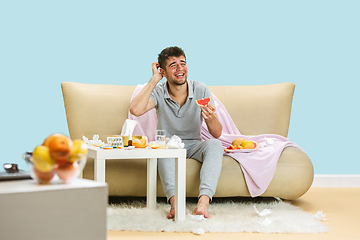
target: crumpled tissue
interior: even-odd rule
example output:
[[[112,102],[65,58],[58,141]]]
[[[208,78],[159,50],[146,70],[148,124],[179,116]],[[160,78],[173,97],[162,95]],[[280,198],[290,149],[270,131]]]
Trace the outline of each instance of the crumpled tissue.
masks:
[[[271,145],[275,143],[274,138],[269,138],[265,137],[265,140],[268,145]]]
[[[259,143],[259,147],[274,147],[276,146],[275,142],[276,144],[275,140],[276,140],[275,138],[271,138],[265,137],[265,141]]]
[[[184,145],[186,144],[182,143],[182,142],[181,138],[176,135],[173,135],[170,139],[167,144],[167,148],[177,149],[184,148]]]
[[[93,137],[93,140],[90,140],[84,136],[82,137],[83,141],[89,145],[92,145],[99,146],[103,145],[103,142],[99,139],[99,135],[97,134],[96,133]]]
[[[254,208],[256,213],[261,217],[266,216],[272,213],[272,210],[270,209],[264,209],[263,211],[259,212],[255,205],[253,206]]]
[[[205,215],[195,215],[189,214],[187,215],[190,220],[200,221],[204,221],[208,220],[203,216]]]
[[[277,201],[282,202],[281,198],[277,197],[274,197]]]
[[[204,229],[201,228],[197,228],[199,229],[193,231],[194,234],[199,235],[203,235],[205,233]]]
[[[326,216],[327,215],[323,214],[323,211],[319,211],[314,215],[315,219],[322,221],[325,220],[329,220],[325,218]]]

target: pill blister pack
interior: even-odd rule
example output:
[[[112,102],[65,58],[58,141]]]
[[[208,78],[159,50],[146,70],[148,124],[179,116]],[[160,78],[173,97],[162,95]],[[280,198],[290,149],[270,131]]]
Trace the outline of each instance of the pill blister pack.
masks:
[[[122,137],[120,136],[116,136],[118,137],[107,137],[107,142],[110,146],[115,147],[122,147],[124,146]]]

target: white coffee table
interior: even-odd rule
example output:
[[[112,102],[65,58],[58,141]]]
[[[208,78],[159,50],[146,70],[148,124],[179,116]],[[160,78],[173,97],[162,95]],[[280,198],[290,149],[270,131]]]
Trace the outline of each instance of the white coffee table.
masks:
[[[175,158],[175,204],[175,220],[180,221],[185,220],[186,204],[186,149],[151,149],[135,148],[130,150],[120,149],[112,149],[108,150],[93,146],[88,146],[89,152],[87,156],[94,159],[94,180],[104,183],[105,181],[105,160],[118,159],[147,159],[147,207],[151,209],[156,209],[156,199],[157,195],[156,193],[157,179],[157,158]]]
[[[33,179],[21,180],[0,181],[0,239],[15,240],[23,239],[30,240],[78,240],[87,239],[106,240],[107,232],[106,224],[107,218],[108,195],[107,184],[85,179],[75,179],[73,182],[64,184],[59,181],[54,181],[50,184],[39,184]]]

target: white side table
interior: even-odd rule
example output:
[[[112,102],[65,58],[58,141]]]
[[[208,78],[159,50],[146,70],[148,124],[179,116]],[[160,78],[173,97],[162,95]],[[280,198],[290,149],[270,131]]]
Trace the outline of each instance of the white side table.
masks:
[[[157,158],[175,158],[175,189],[176,187],[175,198],[176,202],[175,209],[175,220],[180,221],[185,220],[186,204],[186,149],[147,149],[137,148],[129,150],[121,149],[112,149],[108,150],[92,146],[88,146],[89,152],[87,157],[94,158],[94,179],[99,182],[105,183],[105,160],[118,159],[147,159],[147,207],[154,209],[156,208],[157,167]]]
[[[22,180],[0,181],[0,239],[15,240],[21,239],[34,240],[61,240],[65,239],[70,240],[105,240],[107,235],[106,223],[108,198],[107,184],[84,179],[75,179],[71,184],[65,184],[57,182],[45,185],[38,184],[35,180]]]

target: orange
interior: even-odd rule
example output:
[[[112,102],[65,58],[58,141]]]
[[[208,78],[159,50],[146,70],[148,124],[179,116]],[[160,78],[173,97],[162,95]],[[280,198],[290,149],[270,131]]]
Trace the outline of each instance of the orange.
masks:
[[[135,139],[132,141],[132,145],[136,148],[141,148],[141,143],[139,139]]]
[[[43,145],[49,147],[51,156],[55,159],[58,164],[61,164],[67,161],[71,154],[72,144],[73,146],[71,139],[68,137],[64,135],[59,133],[55,133],[46,138],[44,142],[43,141]]]
[[[156,149],[160,148],[160,144],[155,143],[151,143],[150,146],[151,147],[149,148]]]
[[[52,140],[57,137],[61,137],[65,135],[59,133],[55,133],[53,134],[52,134],[45,139],[42,145],[45,146],[49,147],[51,140]]]
[[[147,139],[145,138],[141,138],[143,139],[140,139],[142,146],[143,147],[147,147],[148,145]]]
[[[231,145],[235,148],[238,149],[240,149],[243,141],[246,141],[242,138],[237,138],[234,140],[233,141]]]
[[[147,141],[144,137],[143,139],[134,139],[132,143],[133,146],[135,146],[135,148],[143,148],[147,147]]]

